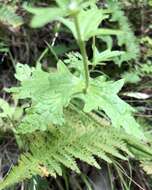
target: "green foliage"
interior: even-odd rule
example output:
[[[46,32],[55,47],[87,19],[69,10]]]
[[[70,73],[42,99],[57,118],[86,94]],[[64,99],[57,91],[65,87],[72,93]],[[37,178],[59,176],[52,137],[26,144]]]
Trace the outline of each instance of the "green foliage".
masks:
[[[16,131],[24,133],[32,132],[38,129],[42,130],[46,130],[48,125],[51,123],[60,125],[64,123],[63,110],[67,106],[71,99],[74,94],[82,91],[83,85],[83,81],[71,74],[67,68],[62,61],[58,61],[58,68],[56,72],[50,74],[42,70],[40,64],[35,68],[30,68],[29,66],[25,65],[18,64],[16,69],[17,73],[15,75],[17,79],[21,81],[21,86],[12,88],[7,91],[11,92],[15,92],[14,93],[17,99],[21,99],[30,98],[32,101],[32,106],[27,110],[28,114],[24,118]]]
[[[144,52],[144,58],[145,60],[149,58],[151,58],[152,54],[152,38],[148,37],[150,36],[144,36],[146,37],[142,37],[140,41],[142,45],[144,45],[146,49],[146,52]],[[150,26],[149,27],[150,29]]]
[[[12,118],[12,116],[15,110],[13,106],[12,108],[8,103],[8,102],[2,99],[0,99],[0,110],[1,108],[0,116],[1,118],[5,118],[9,117]]]
[[[32,132],[36,130],[46,130],[50,123],[62,125],[64,121],[63,109],[67,107],[69,103],[72,98],[76,97],[83,100],[85,102],[84,111],[87,112],[100,109],[104,111],[108,116],[111,120],[113,126],[117,128],[123,127],[130,135],[133,131],[134,136],[141,138],[145,138],[139,126],[131,114],[134,110],[126,103],[120,99],[117,95],[123,85],[123,80],[115,82],[109,81],[110,82],[105,81],[104,77],[98,77],[95,79],[90,79],[90,85],[86,94],[83,93],[84,85],[84,75],[81,71],[83,67],[78,68],[81,74],[79,78],[73,75],[64,64],[63,62],[59,61],[57,71],[50,74],[43,71],[39,65],[35,68],[29,68],[26,64],[25,66],[18,64],[16,69],[17,73],[15,75],[17,79],[21,81],[21,87],[14,87],[8,90],[9,92],[13,92],[17,99],[22,99],[29,98],[33,101],[31,107],[27,109],[27,114],[17,128],[17,132],[26,133]],[[75,66],[83,63],[81,61],[75,57]],[[72,64],[72,61],[68,61]],[[26,69],[29,72],[25,72]],[[72,65],[76,70],[76,68]]]
[[[99,29],[98,27],[101,22],[105,19],[109,17],[108,16],[104,11],[100,10],[95,6],[94,6],[89,9],[85,10],[81,9],[81,6],[83,7],[83,4],[79,7],[79,4],[74,5],[71,3],[72,5],[69,5],[69,7],[72,6],[76,6],[75,8],[79,13],[77,19],[78,24],[81,25],[80,30],[81,40],[86,41],[91,37],[97,35],[116,35],[120,33],[121,32],[117,30],[103,29]],[[54,8],[34,8],[26,7],[26,11],[27,9],[30,13],[34,14],[31,24],[32,27],[40,27],[44,25],[53,20],[58,20],[68,27],[71,31],[76,39],[78,40],[77,31],[75,30],[77,30],[73,21],[73,18],[69,17],[70,18],[62,18],[66,16],[74,13],[69,12],[70,10],[70,8],[66,9],[66,12],[65,9],[56,7]],[[92,19],[95,21],[90,23],[90,19]]]
[[[120,56],[125,52],[117,51],[112,51],[109,49],[106,50],[100,53],[97,49],[98,48],[95,48],[94,63],[92,64],[99,65],[101,63],[102,65],[105,61],[109,61],[112,60],[116,57]]]
[[[56,6],[48,8],[40,7],[39,8],[35,7],[24,6],[26,10],[33,14],[34,14],[34,16],[31,22],[31,26],[34,27],[41,27],[50,22],[54,20],[57,20],[62,17],[67,16],[71,14],[72,9],[77,8],[78,8],[79,4],[79,1],[74,1],[70,3],[66,0],[64,1],[56,1]]]
[[[30,106],[25,108],[25,112],[13,127],[14,134],[19,137],[21,141],[26,141],[26,149],[21,156],[17,166],[14,166],[0,185],[0,190],[26,179],[29,179],[36,175],[44,177],[62,175],[62,168],[65,166],[79,173],[80,171],[76,162],[79,159],[95,167],[100,168],[96,160],[96,156],[111,164],[115,158],[126,160],[133,156],[139,160],[145,162],[152,160],[151,145],[141,128],[132,114],[136,111],[118,96],[118,94],[124,84],[124,80],[112,81],[107,81],[104,74],[94,77],[90,77],[89,67],[94,67],[101,64],[106,61],[112,60],[114,61],[119,60],[118,64],[136,57],[137,53],[137,48],[133,35],[125,17],[119,7],[119,4],[112,1],[108,1],[109,9],[100,9],[96,6],[95,1],[67,1],[69,0],[60,1],[56,0],[56,6],[52,7],[40,7],[36,8],[30,7],[25,7],[28,11],[34,15],[30,25],[34,27],[39,27],[43,26],[51,21],[60,21],[70,29],[79,46],[80,52],[72,52],[67,54],[67,58],[59,59],[57,63],[57,68],[50,72],[44,71],[39,61],[35,67],[30,67],[27,65],[17,64],[15,76],[19,83],[18,87],[13,87],[5,91],[11,93],[15,101],[28,102]],[[87,54],[86,43],[90,38],[96,39],[96,37],[101,38],[105,35],[108,49],[99,53],[95,43],[92,44],[93,54],[93,58],[89,59]],[[121,30],[101,28],[103,20],[108,19],[112,10],[112,21],[118,21]],[[120,46],[126,45],[127,54],[123,51],[116,51],[112,50],[112,40],[111,35],[116,35]],[[109,119],[111,123],[104,127],[98,116],[92,117],[92,112],[103,112]],[[2,101],[2,108],[3,112],[9,113],[10,109],[8,104]],[[93,18],[93,22],[89,21]]]
[[[122,74],[121,76],[125,81],[127,83],[136,83],[140,82],[142,77],[151,77],[152,71],[152,66],[151,61],[148,60],[147,63],[143,63],[142,65],[142,63],[137,66],[136,67],[135,69],[131,69],[131,70]]]
[[[117,96],[117,94],[120,90],[125,82],[122,80],[115,82],[107,82],[103,80],[104,79],[99,77],[90,82],[90,86],[88,90],[88,94],[80,95],[82,99],[83,99],[85,103],[84,110],[85,112],[89,112],[93,110],[98,110],[98,108],[99,108],[105,112],[111,120],[113,126],[117,128],[123,127],[127,133],[132,134],[138,138],[140,138],[138,137],[144,138],[143,132],[141,131],[140,126],[131,115],[131,112],[134,112],[133,108],[123,101]]]
[[[23,24],[23,22],[22,17],[18,16],[15,12],[16,12],[15,8],[12,7],[7,5],[3,4],[0,3],[0,21],[4,24],[14,27],[14,28],[19,26]]]
[[[107,18],[107,15],[105,14],[100,10],[95,7],[92,8],[87,10],[80,11],[79,15],[77,19],[79,21],[77,21],[80,26],[81,23],[80,32],[81,36],[81,40],[85,41],[89,40],[89,38],[97,34],[97,32],[101,31],[101,29],[98,29],[99,24],[105,19]],[[63,19],[63,18],[59,20],[66,25],[72,32],[75,38],[76,39],[78,40],[77,32],[75,26],[74,22],[72,20],[68,19]],[[89,23],[90,19],[92,19],[95,21],[93,22]]]
[[[120,76],[125,80],[125,83],[134,83],[132,84],[137,83],[141,81],[140,75],[139,77],[138,72],[134,71],[129,71],[124,73]]]
[[[44,133],[35,133],[29,137],[30,145],[30,152],[22,154],[18,166],[14,166],[12,170],[6,178],[4,182],[1,183],[0,188],[1,190],[12,184],[17,183],[25,179],[29,179],[34,175],[46,176],[50,175],[55,177],[57,175],[62,175],[62,167],[63,165],[79,173],[80,171],[78,167],[75,159],[78,158],[83,161],[95,167],[100,168],[100,167],[95,158],[98,157],[104,160],[109,163],[111,163],[113,158],[116,157],[125,160],[129,159],[124,155],[128,154],[133,157],[133,152],[128,148],[127,144],[130,143],[130,148],[132,143],[135,145],[138,144],[138,141],[133,142],[125,135],[120,131],[113,128],[101,127],[87,117],[81,121],[81,115],[79,114],[75,117],[71,109],[65,112],[68,119],[67,123],[61,127],[50,126],[49,130]],[[139,150],[144,148],[145,151],[147,151],[147,155],[151,154],[144,144],[142,146],[138,145]]]
[[[148,3],[151,7],[152,5],[152,0],[149,0]]]
[[[122,32],[122,34],[118,35],[118,44],[120,47],[124,45],[125,47],[126,53],[122,54],[119,59],[116,59],[115,63],[119,65],[124,61],[128,61],[132,59],[136,59],[139,55],[139,49],[136,38],[135,37],[130,26],[127,18],[124,14],[124,13],[121,9],[121,3],[119,3],[119,1],[115,0],[117,1],[111,0],[107,0],[108,6],[108,7],[112,13],[112,17],[111,21],[116,22],[118,22],[119,27]]]
[[[7,53],[9,50],[7,44],[6,45],[3,41],[1,42],[0,43],[0,52],[5,53]]]
[[[32,27],[40,27],[46,24],[51,21],[56,19],[56,21],[59,16],[64,16],[64,12],[59,8],[55,7],[56,8],[35,8],[29,7],[25,9],[29,10],[28,11],[35,14],[34,18],[33,18],[31,23]]]
[[[149,77],[152,73],[152,65],[151,61],[146,62],[148,63],[142,64],[141,65],[138,70],[139,70],[139,74],[144,76],[147,75],[148,76],[149,74]]]
[[[152,175],[152,162],[150,161],[145,161],[147,162],[142,162],[141,165],[144,170],[148,175]]]
[[[3,130],[3,132],[11,129],[12,131],[14,127],[14,123],[18,122],[21,118],[23,113],[24,104],[22,107],[18,107],[14,104],[10,104],[5,100],[0,98],[0,129],[1,133]]]
[[[51,8],[25,8],[35,15],[32,20],[32,26],[35,27],[41,26],[53,20],[58,20],[65,24],[72,32],[81,47],[82,59],[81,63],[84,63],[85,70],[83,72],[83,66],[80,66],[80,60],[75,59],[77,66],[79,63],[79,71],[84,79],[80,78],[76,77],[70,73],[64,64],[60,60],[58,63],[58,72],[57,72],[49,77],[49,74],[39,69],[36,69],[32,72],[28,72],[30,76],[28,80],[21,81],[21,87],[17,88],[12,88],[9,92],[15,92],[18,96],[19,99],[30,98],[32,99],[32,107],[28,111],[28,113],[19,126],[17,131],[23,133],[32,132],[38,129],[41,130],[46,130],[50,122],[61,125],[64,121],[63,114],[63,110],[74,96],[84,100],[85,104],[84,110],[89,111],[101,109],[104,110],[111,120],[113,125],[118,128],[123,127],[128,133],[132,133],[132,127],[134,130],[134,134],[136,137],[143,138],[144,136],[139,128],[140,128],[131,115],[132,109],[131,107],[118,98],[117,94],[122,86],[117,88],[115,83],[111,86],[107,81],[104,85],[99,84],[105,81],[100,81],[90,79],[90,86],[86,95],[83,94],[83,90],[85,86],[84,80],[88,83],[89,78],[85,76],[88,71],[86,69],[86,56],[83,49],[84,45],[80,43],[83,42],[88,41],[92,36],[120,34],[117,30],[103,29],[99,28],[99,25],[103,20],[108,18],[106,11],[99,9],[91,4],[90,8],[82,9],[85,4],[73,1],[69,6],[58,3],[59,7]],[[123,55],[123,52],[107,50],[102,53],[98,53],[98,51],[95,47],[94,51],[95,59],[93,64],[100,64],[100,62],[109,60],[118,56]],[[98,101],[93,103],[95,105],[88,105],[93,97],[98,97]],[[122,38],[119,37],[119,41],[121,45],[124,43]],[[63,15],[60,15],[56,9],[61,11]],[[51,13],[46,17],[47,10]],[[111,92],[111,87],[117,89]],[[87,105],[92,109],[86,110]],[[69,15],[69,17],[63,18],[62,16],[66,16]],[[109,98],[112,92],[113,97]],[[94,22],[89,21],[93,18]],[[119,104],[122,105],[119,110]],[[117,113],[117,117],[115,117],[115,112]],[[129,124],[126,120],[131,121]],[[53,12],[49,10],[53,8]],[[111,105],[115,105],[112,109]],[[77,69],[76,64],[75,67]],[[16,76],[18,76],[17,72]]]

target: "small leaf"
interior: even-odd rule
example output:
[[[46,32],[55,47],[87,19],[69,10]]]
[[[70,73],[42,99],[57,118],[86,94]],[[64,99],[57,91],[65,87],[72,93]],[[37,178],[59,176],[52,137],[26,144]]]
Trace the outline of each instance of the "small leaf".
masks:
[[[1,109],[0,113],[0,117],[5,118],[10,117],[11,119],[14,113],[15,109],[15,108],[10,106],[7,101],[4,100],[0,98],[0,109]]]
[[[94,64],[96,65],[105,61],[109,61],[114,59],[112,58],[119,56],[123,54],[125,52],[119,51],[112,51],[109,49],[106,50],[101,53],[98,52],[97,48],[95,48],[95,57]]]
[[[141,79],[138,73],[139,72],[133,71],[135,72],[131,71],[128,71],[130,72],[126,72],[121,75],[121,76],[125,81],[125,83],[139,83],[137,82],[141,81]]]

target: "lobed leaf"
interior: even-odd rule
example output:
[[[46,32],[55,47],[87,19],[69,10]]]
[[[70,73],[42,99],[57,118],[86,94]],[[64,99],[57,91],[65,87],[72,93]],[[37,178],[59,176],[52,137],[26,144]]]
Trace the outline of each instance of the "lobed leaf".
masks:
[[[18,133],[28,133],[32,132],[36,130],[46,130],[49,125],[53,123],[54,124],[62,125],[64,121],[63,109],[68,106],[70,101],[77,93],[81,93],[83,88],[84,88],[84,84],[83,80],[76,77],[69,71],[62,61],[58,61],[58,67],[56,72],[48,73],[42,70],[39,64],[36,68],[31,68],[26,65],[22,65],[18,64],[16,68],[16,77],[21,83],[19,87],[15,87],[6,91],[13,93],[18,99],[24,99],[28,98],[32,100],[32,104],[31,107],[26,109],[26,115],[21,122],[17,129],[16,129]],[[28,72],[23,72],[26,70]]]

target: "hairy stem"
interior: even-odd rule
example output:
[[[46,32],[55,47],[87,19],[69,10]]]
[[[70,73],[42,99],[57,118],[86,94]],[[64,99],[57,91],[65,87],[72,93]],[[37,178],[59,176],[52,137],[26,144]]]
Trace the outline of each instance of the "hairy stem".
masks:
[[[86,51],[85,42],[82,40],[81,35],[80,28],[77,15],[74,15],[74,22],[77,34],[77,40],[81,53],[83,58],[83,62],[85,75],[85,88],[84,90],[86,94],[89,84],[89,73],[88,64],[88,60]]]

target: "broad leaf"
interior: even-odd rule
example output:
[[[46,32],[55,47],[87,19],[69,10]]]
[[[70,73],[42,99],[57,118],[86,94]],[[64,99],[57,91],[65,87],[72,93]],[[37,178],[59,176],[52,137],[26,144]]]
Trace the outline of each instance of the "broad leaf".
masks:
[[[83,81],[74,76],[68,69],[63,62],[59,61],[57,71],[52,73],[48,73],[43,71],[39,64],[36,68],[32,68],[28,77],[26,71],[25,73],[21,72],[28,66],[26,65],[22,66],[18,65],[17,67],[17,71],[16,75],[19,80],[20,78],[21,84],[19,87],[9,89],[8,91],[14,93],[18,99],[22,99],[29,98],[32,100],[32,104],[31,108],[27,109],[27,115],[25,116],[17,130],[19,132],[23,133],[32,132],[37,129],[42,130],[46,130],[50,123],[62,125],[64,121],[63,110],[68,104],[72,97],[76,94],[82,92],[84,86]]]
[[[132,134],[138,138],[143,139],[144,139],[144,136],[142,131],[140,128],[139,124],[137,123],[132,115],[132,112],[134,112],[134,109],[129,105],[119,98],[117,94],[123,86],[124,82],[123,80],[120,80],[116,82],[106,82],[100,77],[99,77],[94,80],[89,81],[91,82],[91,83],[87,93],[83,95],[80,95],[79,98],[83,99],[85,103],[84,110],[85,112],[89,112],[93,110],[97,110],[100,109],[104,111],[108,116],[111,120],[113,126],[117,128],[124,128],[127,133]]]

